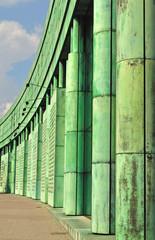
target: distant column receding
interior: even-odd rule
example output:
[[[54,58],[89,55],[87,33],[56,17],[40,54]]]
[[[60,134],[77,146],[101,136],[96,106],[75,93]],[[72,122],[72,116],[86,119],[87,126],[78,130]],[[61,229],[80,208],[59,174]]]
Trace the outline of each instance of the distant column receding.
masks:
[[[65,213],[69,215],[79,215],[83,214],[83,179],[84,145],[84,99],[85,77],[85,57],[83,45],[83,23],[82,19],[77,19],[77,18],[73,20],[73,27],[71,30],[71,53],[69,53],[68,58],[66,82],[66,113],[65,122],[66,120],[65,129],[66,133],[65,166]]]

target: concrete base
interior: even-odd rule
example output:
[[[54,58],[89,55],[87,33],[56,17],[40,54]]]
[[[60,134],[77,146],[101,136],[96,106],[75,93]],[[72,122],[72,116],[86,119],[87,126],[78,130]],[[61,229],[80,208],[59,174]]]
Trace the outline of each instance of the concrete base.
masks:
[[[102,235],[92,234],[91,229],[91,221],[89,218],[82,216],[67,216],[63,213],[63,209],[61,208],[53,208],[47,205],[46,206],[46,207],[59,222],[70,234],[74,240],[115,240],[115,236],[113,235]]]

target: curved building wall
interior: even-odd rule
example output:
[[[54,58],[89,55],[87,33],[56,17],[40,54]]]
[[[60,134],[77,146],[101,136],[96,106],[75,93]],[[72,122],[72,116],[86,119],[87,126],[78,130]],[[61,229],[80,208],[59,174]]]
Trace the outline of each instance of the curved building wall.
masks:
[[[153,240],[155,235],[155,189],[154,185],[155,167],[155,128],[154,97],[155,53],[154,49],[155,35],[154,21],[155,15],[155,5],[153,1],[143,0],[138,1],[102,0],[51,0],[44,29],[36,56],[27,79],[19,96],[8,112],[0,121],[0,193],[13,193],[37,199],[54,207],[63,208],[63,212],[67,215],[78,216],[83,215],[91,218],[91,232],[97,234],[110,235],[110,239],[124,240],[134,239],[147,240]]]
[[[71,21],[73,12],[74,12],[77,1],[70,1],[64,0],[62,1],[50,1],[49,9],[47,15],[46,21],[40,43],[33,63],[30,72],[22,89],[21,92],[12,106],[5,116],[0,120],[0,147],[4,146],[14,139],[14,134],[20,134],[24,128],[28,123],[33,116],[40,104],[45,93],[48,88],[59,60],[63,45],[65,41],[66,37]],[[26,106],[26,101],[29,101],[29,105],[24,116],[22,115],[23,111]],[[20,128],[18,130],[18,124],[21,124]],[[30,87],[26,87],[29,82]]]

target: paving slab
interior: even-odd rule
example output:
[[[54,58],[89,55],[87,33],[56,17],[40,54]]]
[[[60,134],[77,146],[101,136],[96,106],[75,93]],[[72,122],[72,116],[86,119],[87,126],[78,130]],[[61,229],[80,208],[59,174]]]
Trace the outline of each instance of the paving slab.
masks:
[[[55,217],[61,224],[70,234],[73,238],[75,240],[116,240],[115,235],[106,235],[92,234],[91,229],[91,219],[87,217],[83,216],[67,216],[63,213],[63,209],[61,208],[53,208],[48,205],[46,205],[47,208]]]
[[[46,205],[28,198],[10,194],[0,194],[0,240],[70,240],[72,239],[68,232],[64,229],[51,213],[47,210]]]

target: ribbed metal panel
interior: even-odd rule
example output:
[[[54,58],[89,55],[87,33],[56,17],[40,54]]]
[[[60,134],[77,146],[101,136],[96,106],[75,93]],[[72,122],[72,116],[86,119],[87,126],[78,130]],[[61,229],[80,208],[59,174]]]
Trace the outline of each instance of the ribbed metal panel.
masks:
[[[31,154],[32,148],[31,150],[32,142],[32,134],[29,135],[28,148],[28,160],[27,175],[27,196],[30,197],[30,191],[31,177]]]
[[[43,133],[42,138],[42,160],[41,175],[41,199],[44,203],[45,199],[45,188],[46,182],[45,184],[46,180],[46,141],[47,133],[46,128],[47,130],[47,125],[46,110],[43,115],[43,131],[42,135]]]
[[[16,155],[16,170],[15,185],[15,194],[19,194],[19,168],[20,154],[20,150],[19,146],[17,146]]]
[[[54,94],[52,98],[50,113],[50,144],[49,161],[49,169],[50,169],[49,173],[49,177],[48,194],[49,192],[48,203],[52,206],[54,206],[54,192],[55,174],[55,159],[56,135],[56,97],[55,99],[56,94]]]

